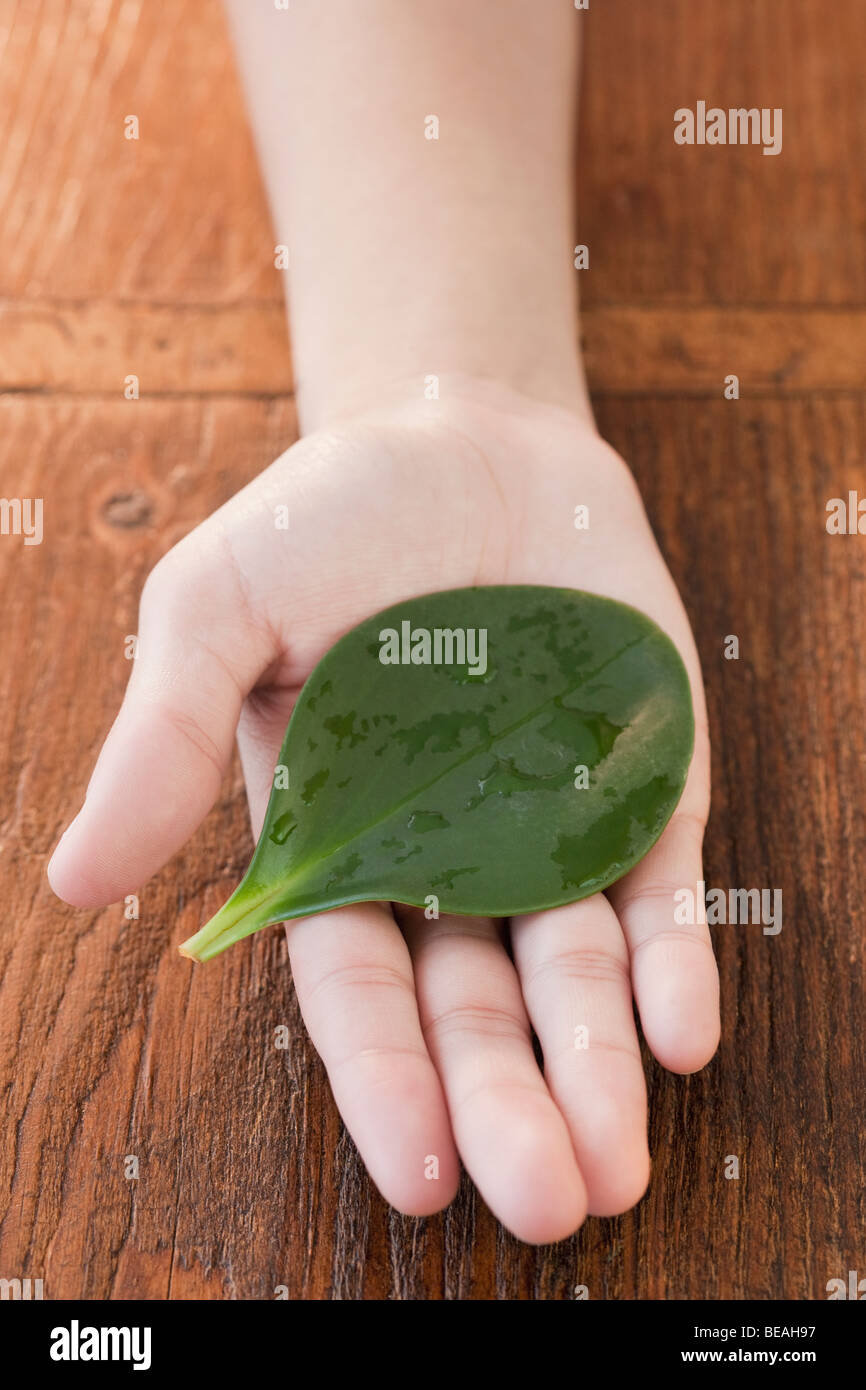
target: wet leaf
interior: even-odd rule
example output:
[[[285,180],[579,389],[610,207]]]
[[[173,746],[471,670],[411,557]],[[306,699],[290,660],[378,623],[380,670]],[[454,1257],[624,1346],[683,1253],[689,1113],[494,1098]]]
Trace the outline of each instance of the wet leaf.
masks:
[[[508,916],[574,901],[605,888],[629,870],[655,843],[680,798],[692,752],[693,719],[688,677],[674,645],[647,616],[618,602],[579,591],[531,586],[502,586],[441,592],[402,603],[367,620],[342,638],[311,673],[292,714],[278,764],[289,771],[276,778],[259,844],[243,882],[220,912],[180,949],[202,961],[267,925],[362,900],[393,900],[444,913]]]

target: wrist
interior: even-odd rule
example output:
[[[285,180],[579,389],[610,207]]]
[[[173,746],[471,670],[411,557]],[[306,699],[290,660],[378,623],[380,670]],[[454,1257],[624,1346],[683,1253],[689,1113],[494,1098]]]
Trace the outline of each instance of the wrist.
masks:
[[[569,339],[560,342],[558,353],[541,352],[532,336],[515,327],[506,330],[495,340],[467,335],[455,343],[435,334],[419,335],[417,341],[400,340],[392,346],[378,340],[342,354],[330,352],[327,370],[319,361],[308,361],[303,349],[293,344],[296,405],[301,436],[357,417],[397,409],[416,410],[433,419],[450,400],[496,405],[500,408],[550,407],[575,417],[596,430],[581,358],[577,348],[578,331],[576,321]]]
[[[427,376],[415,375],[344,384],[341,398],[345,406],[319,422],[315,429],[325,433],[358,424],[405,428],[450,427],[469,439],[505,423],[515,440],[524,429],[531,438],[533,430],[542,430],[557,422],[566,430],[578,430],[602,443],[581,377],[571,392],[564,391],[564,379],[539,381],[539,390],[528,390],[500,377],[475,375],[464,372],[447,372],[435,375],[435,383]],[[315,432],[304,427],[301,435]]]

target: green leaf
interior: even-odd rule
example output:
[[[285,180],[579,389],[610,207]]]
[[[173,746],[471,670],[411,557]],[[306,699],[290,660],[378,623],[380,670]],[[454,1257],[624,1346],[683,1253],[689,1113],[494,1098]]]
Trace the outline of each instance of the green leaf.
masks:
[[[247,874],[226,905],[180,950],[203,961],[264,926],[362,900],[389,900],[456,914],[509,916],[574,901],[608,887],[642,858],[658,838],[680,798],[692,752],[693,718],[688,676],[673,643],[648,617],[624,604],[579,591],[531,586],[502,586],[440,592],[403,602],[365,621],[341,639],[318,664],[301,692],[288,727],[278,764],[289,771],[276,777],[261,836]]]

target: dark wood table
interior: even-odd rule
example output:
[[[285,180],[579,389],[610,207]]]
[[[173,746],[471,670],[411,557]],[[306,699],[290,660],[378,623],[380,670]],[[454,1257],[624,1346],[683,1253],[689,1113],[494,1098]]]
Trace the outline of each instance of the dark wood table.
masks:
[[[467,1183],[445,1216],[416,1222],[390,1212],[368,1183],[298,1016],[281,932],[264,933],[201,970],[180,961],[175,948],[222,902],[244,868],[251,847],[238,766],[218,806],[186,850],[140,892],[140,920],[125,920],[123,905],[76,913],[53,899],[43,874],[49,852],[80,796],[129,674],[123,639],[136,630],[138,591],[157,557],[296,438],[291,367],[269,225],[220,11],[210,0],[92,6],[88,0],[4,0],[0,161],[0,491],[45,500],[43,544],[0,535],[0,867],[2,886],[0,1277],[43,1278],[46,1298],[272,1298],[282,1284],[293,1298],[571,1298],[582,1283],[592,1299],[825,1298],[828,1279],[865,1272],[863,901],[866,886],[864,613],[866,536],[827,534],[826,502],[866,488],[866,117],[861,70],[866,21],[862,0],[593,1],[587,15],[579,186],[585,344],[600,427],[632,464],[693,622],[705,669],[714,746],[714,801],[705,857],[708,885],[783,889],[784,930],[770,937],[757,925],[716,928],[723,992],[723,1044],[712,1065],[692,1078],[673,1077],[648,1060],[654,1181],[640,1208],[618,1220],[589,1220],[576,1238],[549,1249],[523,1247],[500,1228]],[[784,151],[675,145],[673,111],[698,102],[784,109]],[[124,139],[126,115],[139,116],[140,139]],[[128,374],[140,378],[140,400],[123,398]],[[724,659],[728,635],[739,636],[739,660]],[[740,399],[724,397],[728,375],[740,377]],[[290,1028],[289,1050],[273,1046],[279,1024]],[[728,1155],[739,1157],[740,1179],[725,1178]],[[127,1156],[139,1158],[138,1180],[125,1177]]]

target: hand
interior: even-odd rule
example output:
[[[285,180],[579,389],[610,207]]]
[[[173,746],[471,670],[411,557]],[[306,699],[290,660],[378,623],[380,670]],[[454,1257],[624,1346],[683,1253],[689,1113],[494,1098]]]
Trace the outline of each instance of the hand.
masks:
[[[237,736],[255,835],[262,824],[286,723],[302,684],[319,658],[350,627],[389,604],[436,589],[511,582],[561,586],[604,593],[647,612],[676,642],[691,677],[696,719],[695,753],[682,801],[654,850],[608,893],[506,923],[452,916],[428,923],[419,910],[363,903],[288,924],[289,955],[302,1014],[328,1072],[337,1104],[375,1182],[389,1203],[409,1214],[430,1214],[452,1201],[459,1179],[458,1152],[492,1211],[517,1237],[540,1244],[568,1236],[587,1214],[619,1214],[641,1198],[649,1177],[645,1086],[632,1007],[633,991],[648,1044],[663,1066],[686,1073],[706,1064],[718,1042],[718,979],[706,927],[675,927],[672,894],[701,880],[701,845],[709,798],[709,750],[700,669],[687,617],[655,543],[629,469],[583,417],[488,384],[443,381],[441,401],[400,398],[302,440],[170,552],[148,578],[141,600],[139,652],[123,705],[99,757],[82,809],[57,848],[49,870],[54,891],[75,906],[97,907],[138,889],[191,835],[217,797]],[[574,529],[574,509],[589,507],[589,530]],[[574,1048],[576,1026],[589,1026],[589,1049]],[[531,1028],[542,1043],[544,1073],[534,1059]],[[278,506],[288,506],[289,530],[274,525]],[[438,1157],[438,1179],[424,1177],[429,1155]],[[137,796],[127,796],[131,766],[136,768]]]

